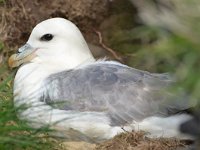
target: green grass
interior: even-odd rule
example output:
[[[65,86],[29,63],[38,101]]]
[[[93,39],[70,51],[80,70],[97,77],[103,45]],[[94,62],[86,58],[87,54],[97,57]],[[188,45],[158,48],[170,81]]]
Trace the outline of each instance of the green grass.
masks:
[[[0,85],[0,150],[40,150],[53,149],[53,141],[52,143],[50,136],[47,134],[51,131],[48,128],[34,129],[28,126],[26,122],[18,119],[17,115],[16,115],[18,110],[13,106],[13,102],[12,85],[13,74],[8,72],[6,67],[5,66],[0,68],[0,76],[1,80]]]

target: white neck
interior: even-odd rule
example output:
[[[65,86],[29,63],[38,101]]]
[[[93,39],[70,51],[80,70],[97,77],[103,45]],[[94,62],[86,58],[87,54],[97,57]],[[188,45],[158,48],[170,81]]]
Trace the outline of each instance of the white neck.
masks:
[[[67,70],[74,69],[79,66],[86,63],[90,63],[95,62],[95,59],[92,57],[80,57],[76,59],[70,58],[71,57],[67,58],[61,56],[61,57],[58,58],[60,59],[56,59],[53,57],[47,57],[42,59],[42,62],[39,58],[35,58],[33,63],[44,71],[49,75],[55,73]]]

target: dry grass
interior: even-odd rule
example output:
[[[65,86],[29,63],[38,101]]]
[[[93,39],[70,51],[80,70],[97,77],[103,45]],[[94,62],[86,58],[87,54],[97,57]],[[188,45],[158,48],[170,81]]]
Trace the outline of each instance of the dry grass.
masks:
[[[4,2],[0,3],[0,41],[3,41],[7,46],[12,47],[24,43],[27,39],[33,27],[38,23],[48,18],[55,17],[60,17],[67,18],[71,20],[81,27],[83,28],[87,28],[99,23],[105,16],[108,9],[108,0],[95,0],[97,1],[89,0],[84,1],[78,0],[77,1],[65,0],[66,1],[60,0],[55,1],[53,0],[45,1],[33,0],[35,1],[23,0],[7,0]]]
[[[110,140],[104,142],[98,145],[97,146],[95,150],[174,150],[180,148],[185,148],[186,146],[186,142],[171,138],[155,138],[153,139],[146,137],[144,132],[133,132],[129,133],[124,133],[117,136]]]

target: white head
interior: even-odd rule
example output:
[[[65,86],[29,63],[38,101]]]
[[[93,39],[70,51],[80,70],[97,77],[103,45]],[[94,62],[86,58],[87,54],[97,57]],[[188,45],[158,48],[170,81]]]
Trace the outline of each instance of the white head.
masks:
[[[54,70],[55,68],[55,72],[73,68],[86,62],[91,61],[95,61],[81,33],[77,27],[71,22],[65,19],[61,18],[53,18],[44,21],[35,26],[26,44],[19,49],[17,54],[12,55],[9,60],[10,67],[15,67],[25,63],[36,63],[45,68],[50,68]]]

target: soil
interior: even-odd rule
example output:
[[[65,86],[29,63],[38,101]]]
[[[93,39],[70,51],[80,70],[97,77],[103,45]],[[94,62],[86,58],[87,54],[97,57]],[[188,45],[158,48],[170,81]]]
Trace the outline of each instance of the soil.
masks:
[[[24,43],[27,39],[33,27],[38,23],[48,18],[57,17],[61,17],[66,18],[72,21],[76,24],[83,30],[87,30],[94,26],[98,24],[103,20],[107,13],[109,8],[109,0],[85,0],[83,1],[79,0],[73,1],[75,0],[47,0],[49,1],[43,0],[36,0],[32,1],[26,0],[6,0],[5,2],[1,2],[0,9],[1,16],[0,17],[1,22],[0,27],[1,30],[0,35],[1,39],[0,40],[7,44],[9,47]]]

